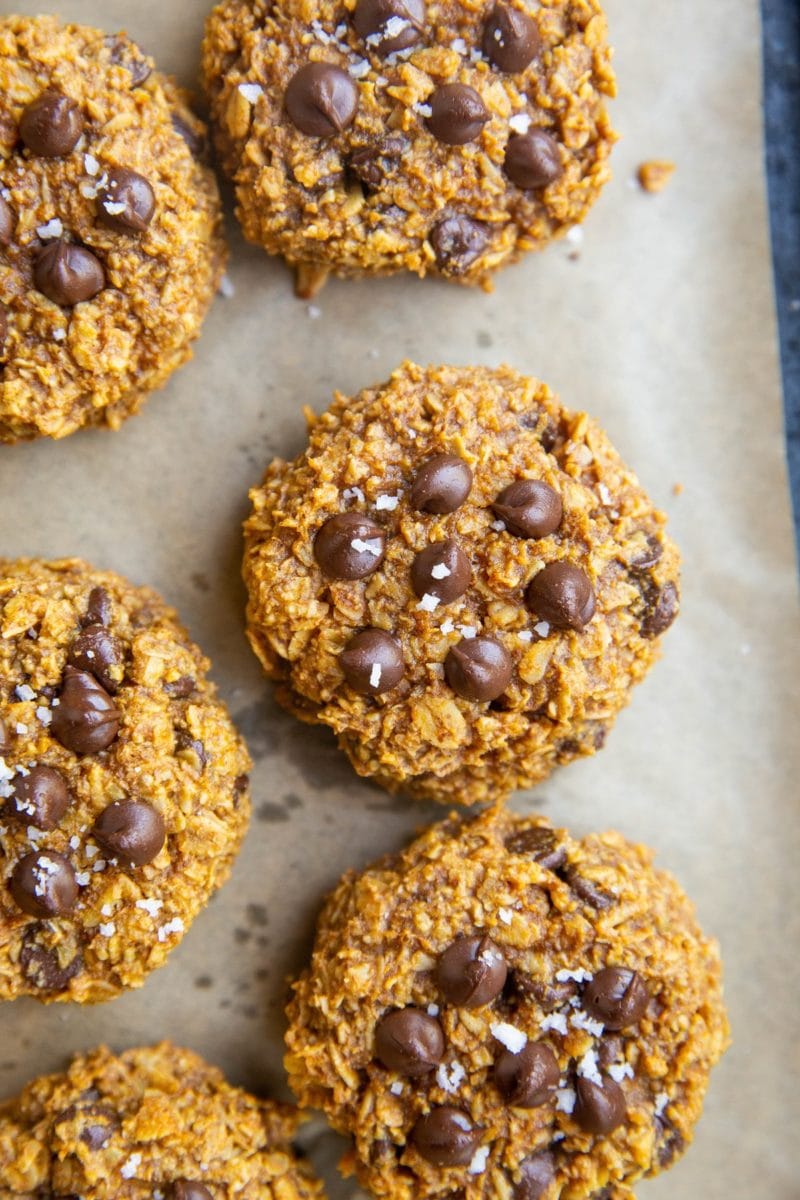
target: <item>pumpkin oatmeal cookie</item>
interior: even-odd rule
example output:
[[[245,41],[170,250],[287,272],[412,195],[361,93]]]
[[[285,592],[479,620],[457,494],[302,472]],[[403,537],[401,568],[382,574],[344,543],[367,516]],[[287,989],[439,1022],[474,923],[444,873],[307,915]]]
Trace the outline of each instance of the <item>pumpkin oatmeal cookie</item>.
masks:
[[[0,443],[43,436],[61,438],[88,424],[117,427],[186,360],[219,283],[225,262],[221,208],[215,177],[201,159],[205,128],[187,108],[186,98],[123,33],[111,36],[87,27],[61,24],[56,18],[0,17]]]
[[[34,1079],[16,1098],[0,1106],[0,1192],[5,1200],[41,1200],[45,1197],[79,1197],[83,1200],[322,1200],[324,1192],[305,1164],[297,1158],[290,1144],[300,1119],[294,1108],[256,1098],[226,1082],[221,1072],[190,1051],[167,1044],[127,1051],[117,1057],[104,1047],[74,1057],[66,1072]]]
[[[354,399],[338,395],[329,411],[311,421],[309,448],[293,462],[274,461],[251,497],[254,510],[246,523],[245,562],[250,640],[286,707],[304,720],[330,725],[358,773],[418,797],[465,804],[494,799],[543,779],[556,766],[599,749],[618,712],[657,656],[659,640],[678,612],[678,552],[664,532],[664,521],[593,419],[566,411],[545,385],[505,368],[422,368],[406,362],[385,385],[365,390]]]
[[[98,1002],[142,984],[150,971],[162,964],[212,894],[226,880],[248,823],[248,754],[206,673],[210,665],[158,595],[109,572],[97,572],[81,561],[0,561],[0,1000],[28,994],[44,1001]]]
[[[523,818],[497,807],[466,823],[452,819],[429,829],[405,850],[341,881],[322,910],[310,966],[296,984],[289,1010],[286,1063],[291,1085],[302,1104],[322,1109],[336,1129],[354,1140],[343,1166],[380,1200],[632,1200],[631,1184],[671,1166],[692,1140],[711,1070],[728,1044],[718,947],[699,930],[692,906],[671,876],[652,867],[652,853],[612,832],[578,839],[538,818]]]
[[[284,258],[296,270],[299,295],[312,296],[329,275],[388,274],[403,270],[487,286],[491,273],[529,250],[538,249],[582,221],[609,177],[608,159],[614,140],[604,101],[615,93],[605,18],[598,0],[547,0],[531,5],[511,0],[223,0],[209,18],[203,50],[203,68],[222,165],[236,187],[239,217],[247,239]]]

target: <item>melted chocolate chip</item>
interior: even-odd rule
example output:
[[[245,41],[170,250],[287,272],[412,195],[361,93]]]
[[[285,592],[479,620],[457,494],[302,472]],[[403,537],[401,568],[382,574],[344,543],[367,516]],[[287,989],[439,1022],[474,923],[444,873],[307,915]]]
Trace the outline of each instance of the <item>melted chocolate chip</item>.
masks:
[[[468,590],[472,576],[471,565],[465,553],[453,538],[428,545],[415,556],[411,569],[411,579],[414,592],[419,598],[427,594],[437,597],[442,604],[452,603]]]
[[[358,87],[347,72],[330,63],[314,62],[303,66],[293,75],[286,90],[285,103],[288,114],[295,126],[302,132],[312,137],[327,138],[343,131],[351,125],[355,117],[358,105]]]
[[[607,1029],[616,1031],[637,1023],[645,1013],[650,998],[647,987],[638,972],[624,967],[605,967],[595,974],[591,981],[583,989],[583,1003],[585,1010],[602,1022]]]
[[[536,539],[545,537],[555,532],[561,524],[563,509],[561,498],[552,487],[540,480],[520,480],[506,487],[492,504],[492,509],[511,534],[524,539]]]
[[[164,821],[160,813],[151,805],[143,801],[119,801],[111,804],[98,816],[93,828],[93,835],[110,857],[118,858],[123,866],[133,868],[142,866],[150,862],[157,856],[165,842],[166,832]]]
[[[488,234],[486,226],[482,223],[462,214],[454,214],[438,222],[431,231],[430,238],[437,266],[445,274],[457,276],[465,273],[484,251],[488,242]]]
[[[438,515],[450,513],[457,510],[468,498],[473,482],[472,470],[464,460],[452,454],[440,454],[426,461],[416,474],[410,489],[409,502],[415,510]]]
[[[374,191],[379,189],[396,169],[399,161],[406,149],[408,144],[404,137],[382,137],[373,144],[361,147],[353,151],[347,160],[347,169],[353,175],[368,189]]]
[[[570,867],[563,872],[563,877],[575,894],[585,903],[601,911],[613,906],[615,897],[606,892],[595,882],[579,874],[576,868]]]
[[[506,982],[508,970],[502,951],[489,937],[484,936],[458,937],[441,955],[437,965],[437,983],[447,1002],[460,1007],[477,1008],[489,1004],[501,993]]]
[[[496,1060],[494,1068],[494,1082],[509,1106],[527,1108],[538,1107],[551,1099],[560,1077],[558,1062],[551,1048],[544,1043],[529,1042],[518,1054],[507,1050]]]
[[[570,629],[581,632],[595,613],[595,596],[590,580],[583,570],[567,562],[561,561],[548,564],[531,580],[526,593],[526,602],[530,610],[543,621],[558,629]]]
[[[537,25],[530,16],[520,10],[499,2],[493,9],[484,26],[482,45],[484,55],[501,71],[512,74],[523,72],[541,52],[542,44]]]
[[[60,772],[49,766],[40,764],[31,768],[27,775],[19,776],[14,780],[13,791],[5,810],[8,817],[40,830],[50,831],[56,828],[69,807],[70,797],[66,782]]]
[[[193,1181],[184,1179],[173,1182],[168,1194],[170,1200],[213,1200],[213,1196],[207,1187],[198,1181]]]
[[[650,639],[660,636],[669,628],[679,613],[679,593],[674,583],[669,582],[657,591],[649,603],[641,623],[641,632],[643,637]]]
[[[111,51],[110,58],[112,64],[125,68],[131,75],[131,89],[135,89],[145,83],[151,74],[151,67],[140,47],[123,34],[108,36],[105,40]]]
[[[409,1007],[388,1013],[378,1023],[375,1034],[376,1056],[385,1067],[410,1077],[418,1077],[429,1073],[442,1061],[445,1048],[444,1034],[438,1021],[420,1009]]]
[[[85,247],[70,243],[61,238],[45,244],[37,253],[34,268],[34,280],[36,289],[56,304],[65,307],[71,307],[93,298],[106,287],[105,271],[99,259]]]
[[[599,1064],[601,1068],[606,1069],[617,1061],[622,1057],[624,1044],[623,1039],[617,1036],[608,1034],[604,1034],[597,1047],[597,1055]]]
[[[510,181],[523,190],[537,190],[548,186],[559,178],[563,171],[558,143],[554,138],[543,130],[534,128],[523,134],[514,134],[509,138],[504,159],[504,171]]]
[[[199,161],[205,161],[208,151],[207,139],[204,133],[197,130],[192,126],[177,112],[172,112],[171,117],[171,123],[174,129],[184,141],[193,158]]]
[[[77,901],[78,887],[74,870],[67,858],[52,851],[40,850],[28,854],[18,862],[8,882],[9,890],[18,907],[30,915],[41,918],[56,917],[70,912]]]
[[[429,101],[431,113],[427,120],[428,128],[438,140],[448,145],[463,145],[476,139],[489,119],[490,115],[477,91],[467,85],[459,83],[443,84],[435,90]]]
[[[358,0],[353,18],[356,30],[369,49],[382,57],[415,46],[420,42],[425,24],[426,12],[424,0]]]
[[[84,626],[98,624],[102,626],[108,626],[111,620],[112,610],[111,600],[107,591],[101,585],[92,589],[88,597],[86,614],[80,623]]]
[[[125,234],[146,232],[155,213],[155,195],[151,184],[144,176],[130,169],[120,167],[108,170],[107,181],[98,194],[97,216],[100,222],[113,231]]]
[[[350,580],[361,579],[373,573],[382,563],[385,553],[385,536],[382,528],[369,518],[354,512],[339,513],[329,519],[319,528],[314,541],[314,554],[317,562],[327,578]]]
[[[80,755],[96,754],[107,748],[114,741],[119,731],[121,715],[112,698],[91,674],[68,665],[64,671],[59,703],[52,711],[51,733],[62,745]]]
[[[405,667],[402,649],[397,639],[382,630],[371,628],[354,635],[340,655],[339,662],[348,684],[357,692],[364,695],[377,695],[394,688],[403,678]]]
[[[554,871],[564,863],[566,855],[565,849],[559,842],[555,831],[547,827],[534,827],[511,835],[505,842],[506,849],[511,853],[523,855],[532,858],[545,869]]]
[[[84,119],[76,102],[60,92],[53,90],[44,93],[25,108],[20,120],[19,133],[25,146],[34,154],[41,157],[55,158],[68,156],[76,146],[84,129]]]
[[[601,1086],[584,1077],[578,1077],[575,1082],[576,1100],[573,1116],[575,1120],[585,1131],[600,1136],[605,1136],[624,1123],[627,1115],[627,1107],[624,1092],[612,1079],[604,1077]]]
[[[467,1114],[451,1106],[434,1107],[428,1114],[419,1118],[411,1132],[410,1139],[416,1150],[426,1161],[438,1166],[466,1166],[473,1157],[482,1137],[482,1130],[474,1126]]]
[[[83,970],[83,957],[78,951],[70,961],[62,964],[57,949],[40,946],[36,942],[36,933],[43,927],[36,925],[26,931],[23,945],[20,952],[20,962],[26,981],[38,990],[46,992],[65,991],[70,981]]]
[[[481,702],[495,700],[505,692],[512,678],[513,664],[511,657],[500,642],[490,636],[480,636],[469,639],[464,638],[448,652],[445,661],[445,674],[448,684],[456,694],[467,700]]]
[[[69,654],[69,663],[80,671],[89,672],[110,693],[116,692],[122,679],[122,668],[124,661],[124,648],[121,642],[100,623],[87,625],[73,641]]]
[[[555,1162],[554,1157],[550,1151],[543,1151],[524,1160],[520,1165],[520,1180],[515,1183],[512,1194],[513,1200],[541,1200],[555,1177]]]
[[[13,236],[15,225],[14,213],[8,203],[2,195],[0,195],[0,246],[8,246],[11,242]]]

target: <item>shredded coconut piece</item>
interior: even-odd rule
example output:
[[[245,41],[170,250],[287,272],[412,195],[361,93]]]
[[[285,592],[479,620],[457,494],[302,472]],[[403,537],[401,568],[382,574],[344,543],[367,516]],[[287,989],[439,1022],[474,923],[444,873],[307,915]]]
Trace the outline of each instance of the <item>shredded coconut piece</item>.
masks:
[[[509,119],[509,126],[514,133],[524,134],[528,132],[531,124],[531,118],[529,114],[525,113],[516,113]]]
[[[342,497],[345,502],[349,502],[351,500],[355,500],[362,503],[365,501],[365,495],[362,489],[357,486],[353,486],[345,489],[342,493]]]
[[[569,1087],[556,1089],[556,1110],[570,1115],[574,1110],[576,1102],[576,1094],[575,1090]]]
[[[462,1065],[459,1062],[455,1061],[450,1064],[441,1063],[438,1067],[436,1073],[436,1079],[438,1086],[448,1093],[451,1094],[455,1093],[466,1077],[466,1073]]]
[[[88,175],[95,177],[99,173],[100,165],[97,159],[92,155],[87,152],[84,156],[84,167]]]
[[[155,898],[144,898],[136,901],[136,907],[146,912],[153,918],[156,916],[163,906],[163,901]]]
[[[396,509],[400,501],[400,493],[393,495],[381,495],[377,497],[375,505],[376,510],[381,511],[383,510],[392,511]]]
[[[253,106],[263,93],[263,89],[259,84],[253,83],[243,83],[239,85],[238,90],[243,97]]]
[[[485,1171],[490,1149],[488,1146],[481,1146],[475,1152],[468,1167],[468,1173],[472,1175],[477,1175],[481,1174]]]
[[[359,553],[368,553],[378,559],[382,553],[382,543],[380,539],[374,539],[364,540],[360,538],[354,538],[351,543],[352,548]]]
[[[580,1060],[577,1067],[577,1074],[587,1079],[602,1087],[602,1078],[598,1068],[598,1064],[597,1055],[594,1049],[590,1048],[585,1053]]]
[[[655,1116],[661,1116],[665,1109],[669,1103],[669,1097],[666,1093],[662,1092],[655,1096]]]
[[[184,924],[181,918],[175,917],[170,921],[159,927],[157,933],[159,943],[166,941],[167,937],[174,933],[178,933],[184,931]]]
[[[425,593],[417,605],[416,608],[423,611],[432,612],[436,609],[439,603],[439,598],[429,593]]]
[[[593,979],[593,974],[583,968],[577,968],[575,969],[562,969],[556,972],[556,981],[561,982],[573,981],[578,983],[589,982]]]
[[[501,1022],[490,1025],[491,1035],[500,1042],[513,1054],[519,1054],[527,1044],[528,1038],[525,1032],[508,1023]]]
[[[451,570],[443,563],[436,563],[431,569],[431,575],[433,579],[440,580],[447,578],[452,574]]]
[[[615,1082],[620,1083],[626,1078],[634,1078],[634,1073],[633,1069],[629,1063],[625,1062],[620,1064],[612,1064],[608,1069],[608,1074]]]
[[[53,217],[50,221],[43,225],[37,227],[36,231],[39,237],[43,239],[54,239],[59,238],[64,234],[63,225],[60,219]]]
[[[570,1024],[575,1028],[583,1030],[595,1037],[600,1037],[604,1031],[604,1025],[588,1016],[584,1011],[577,1009],[570,1014]]]
[[[504,924],[509,925],[512,923],[514,914],[512,909],[507,908],[500,908],[497,915]]]
[[[350,76],[356,79],[361,79],[370,71],[370,64],[368,60],[364,59],[359,59],[348,65],[348,72]]]
[[[543,1033],[553,1030],[565,1036],[568,1031],[566,1014],[556,1012],[548,1015],[543,1019],[540,1025],[540,1031]]]
[[[373,688],[377,688],[380,684],[382,672],[382,668],[380,663],[376,663],[372,665],[369,681],[370,686]]]

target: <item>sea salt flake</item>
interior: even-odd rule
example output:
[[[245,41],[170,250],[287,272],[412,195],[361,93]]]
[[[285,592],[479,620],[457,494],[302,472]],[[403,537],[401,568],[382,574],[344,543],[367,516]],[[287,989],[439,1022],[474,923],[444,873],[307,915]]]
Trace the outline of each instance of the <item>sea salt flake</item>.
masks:
[[[18,699],[22,701],[32,701],[35,697],[35,691],[27,684],[16,685],[15,692]]]
[[[106,903],[101,908],[101,915],[108,917],[112,915],[113,911],[113,905]]]
[[[499,908],[497,914],[501,922],[507,925],[511,925],[514,915],[513,910],[506,908]]]
[[[354,538],[351,543],[352,548],[359,553],[367,553],[376,558],[380,558],[383,551],[383,547],[381,539],[374,539],[364,540],[360,538]]]
[[[98,927],[100,934],[105,937],[108,938],[112,937],[116,931],[116,925],[112,922],[107,923],[101,923]]]
[[[28,727],[25,723],[19,722],[15,726],[15,732],[20,736],[28,734]]]
[[[450,48],[457,53],[461,55],[466,55],[468,51],[467,45],[464,39],[459,37],[454,39],[451,43]]]
[[[73,835],[69,840],[69,845],[71,849],[76,850],[80,847],[80,839],[77,835]]]
[[[549,636],[550,631],[550,627],[549,623],[545,621],[535,623],[534,630],[540,638],[545,638]]]
[[[404,1089],[402,1082],[398,1081],[393,1081],[390,1086],[389,1089],[392,1094],[396,1096],[402,1096]]]
[[[633,1069],[629,1063],[625,1062],[620,1064],[613,1064],[608,1067],[608,1074],[615,1082],[620,1083],[626,1078],[634,1078],[634,1073]]]
[[[440,632],[444,634],[449,634],[453,632],[455,627],[451,619],[447,617],[440,627]]]
[[[91,878],[91,873],[87,871],[80,872],[77,872],[75,878],[80,887],[85,887],[89,885]]]
[[[97,159],[91,154],[88,153],[84,155],[84,167],[88,175],[95,177],[99,173],[100,165]]]
[[[432,612],[436,609],[440,602],[438,597],[429,593],[425,593],[417,605],[416,608],[423,611]]]
[[[578,983],[589,982],[593,979],[593,974],[583,968],[575,969],[561,969],[556,973],[555,977],[558,982],[562,982],[573,981]]]
[[[452,1116],[452,1123],[465,1132],[472,1132],[472,1126],[468,1118],[463,1113],[454,1113]]]
[[[98,859],[94,864],[92,869],[94,873],[99,873],[106,869],[107,864],[106,860],[102,859]]]
[[[590,1034],[595,1037],[600,1037],[604,1031],[604,1025],[588,1016],[584,1011],[577,1009],[570,1014],[570,1024],[575,1028],[580,1029]]]
[[[95,857],[99,853],[99,849],[95,844],[89,843],[85,848],[86,857],[90,859]]]
[[[468,1167],[468,1173],[472,1175],[477,1175],[481,1174],[485,1171],[490,1149],[488,1146],[481,1146],[475,1152]]]
[[[163,906],[163,901],[155,898],[144,898],[136,901],[136,907],[146,912],[153,918],[156,916]]]
[[[491,1024],[490,1029],[492,1036],[500,1042],[513,1054],[521,1053],[527,1043],[528,1038],[525,1032],[506,1022]]]
[[[522,641],[527,643],[532,641],[533,636],[532,631],[528,630],[523,630],[518,633],[518,638]]]
[[[501,520],[496,520],[491,523],[490,527],[495,531],[500,532],[505,531],[506,527],[504,522]]]
[[[464,624],[460,624],[456,627],[466,641],[475,638],[478,629],[475,626]]]
[[[166,941],[169,936],[174,933],[178,933],[184,931],[184,924],[181,918],[175,917],[170,921],[159,927],[157,933],[159,943]]]
[[[445,1091],[450,1094],[454,1094],[466,1077],[466,1073],[462,1065],[459,1062],[455,1061],[448,1065],[444,1063],[440,1064],[436,1072],[436,1080],[438,1085]]]
[[[556,1089],[556,1110],[570,1115],[574,1111],[576,1100],[576,1095],[575,1090],[569,1087]]]
[[[3,758],[0,755],[0,780],[9,780],[13,779],[15,773],[13,769],[8,766]]]
[[[409,26],[409,22],[400,16],[392,16],[379,30],[369,35],[365,40],[367,45],[375,47],[386,41],[390,41],[396,38]]]
[[[394,495],[381,495],[377,497],[375,507],[377,511],[392,511],[396,509],[400,501],[401,495],[398,493]]]
[[[523,134],[527,133],[531,123],[531,118],[529,114],[525,113],[517,113],[512,116],[509,121],[509,128],[516,133]]]
[[[604,505],[608,505],[612,503],[612,496],[606,484],[602,482],[598,484],[598,492],[601,500]]]
[[[263,89],[259,84],[253,83],[243,83],[239,85],[238,90],[243,97],[252,105],[256,104],[260,96],[263,95]]]
[[[116,216],[125,213],[126,209],[126,204],[122,202],[109,199],[103,202],[103,209],[110,215]]]
[[[425,119],[432,117],[432,109],[430,105],[421,103],[418,103],[412,106],[418,114]]]
[[[577,1066],[577,1074],[588,1079],[599,1086],[602,1086],[602,1079],[598,1067],[597,1055],[594,1049],[590,1048],[584,1053]]]
[[[129,1179],[133,1178],[141,1162],[142,1155],[138,1153],[134,1153],[124,1162],[120,1168],[120,1173],[124,1179]]]
[[[669,1103],[669,1096],[663,1092],[656,1095],[655,1100],[655,1116],[661,1116],[665,1109]]]
[[[45,224],[37,227],[36,231],[39,237],[44,240],[60,238],[63,234],[63,225],[60,219],[53,218]]]
[[[428,1005],[426,1010],[428,1015],[434,1017],[438,1016],[440,1011],[439,1006],[434,1003]]]
[[[444,579],[450,576],[453,572],[443,563],[436,563],[431,570],[431,575],[433,579],[440,580]]]
[[[376,688],[380,685],[382,670],[381,663],[376,663],[372,665],[369,681],[369,683],[372,688]]]
[[[540,1025],[540,1031],[544,1033],[552,1030],[566,1036],[568,1031],[566,1014],[556,1012],[546,1016],[542,1021]]]
[[[49,726],[52,720],[52,715],[49,709],[40,705],[35,709],[35,714],[40,723],[45,726]]]
[[[364,59],[360,59],[348,65],[348,72],[352,78],[359,79],[363,78],[370,71],[370,64],[368,60]]]
[[[362,489],[357,486],[345,488],[342,493],[342,497],[345,502],[353,500],[363,503],[365,500],[365,495]]]

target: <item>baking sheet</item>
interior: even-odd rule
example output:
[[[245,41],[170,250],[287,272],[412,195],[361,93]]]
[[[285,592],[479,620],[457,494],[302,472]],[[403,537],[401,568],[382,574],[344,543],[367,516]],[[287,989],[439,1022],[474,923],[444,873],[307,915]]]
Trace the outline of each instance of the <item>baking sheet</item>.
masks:
[[[251,486],[272,454],[294,455],[304,445],[303,403],[323,409],[334,386],[350,392],[384,377],[399,360],[512,363],[547,380],[571,407],[584,407],[601,419],[658,504],[667,508],[685,557],[684,614],[666,640],[664,659],[638,692],[600,756],[574,765],[514,805],[539,810],[579,831],[611,827],[652,844],[696,900],[703,923],[722,940],[735,1044],[714,1077],[695,1147],[673,1171],[640,1187],[646,1199],[797,1200],[795,1083],[800,1072],[798,1011],[800,894],[798,605],[786,481],[762,171],[757,0],[672,0],[663,4],[608,0],[621,92],[613,114],[623,137],[615,155],[615,179],[586,225],[583,244],[559,246],[504,273],[491,297],[413,278],[329,285],[318,300],[320,315],[293,298],[285,269],[242,244],[231,222],[233,298],[216,303],[194,361],[120,433],[90,432],[59,442],[0,449],[0,554],[80,555],[161,589],[214,660],[214,674],[256,758],[253,826],[231,881],[144,990],[92,1011],[20,1001],[0,1010],[0,1094],[8,1094],[37,1072],[59,1068],[69,1053],[104,1040],[119,1048],[168,1036],[206,1054],[238,1083],[284,1096],[281,1043],[285,977],[305,959],[321,897],[343,870],[397,846],[440,810],[391,798],[354,777],[326,731],[304,728],[277,709],[244,640],[239,531]],[[207,0],[78,0],[60,5],[63,17],[128,31],[186,83],[193,80]],[[664,155],[678,161],[677,175],[661,197],[644,196],[631,182],[639,161]],[[354,1195],[329,1172],[333,1197]],[[33,14],[41,5],[23,0],[15,9]]]

